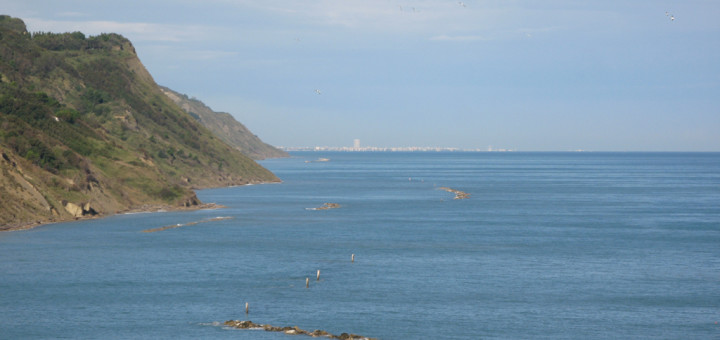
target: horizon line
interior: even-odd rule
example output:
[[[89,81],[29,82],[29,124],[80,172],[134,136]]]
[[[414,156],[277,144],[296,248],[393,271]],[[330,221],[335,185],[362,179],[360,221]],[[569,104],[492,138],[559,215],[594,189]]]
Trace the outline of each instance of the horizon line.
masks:
[[[279,149],[288,152],[298,151],[303,152],[365,152],[482,152],[487,153],[510,152],[534,152],[538,153],[549,152],[555,152],[578,153],[589,152],[600,153],[604,152],[625,153],[720,153],[720,150],[709,150],[704,151],[700,150],[594,150],[578,149],[556,150],[519,150],[516,148],[509,149],[501,148],[469,148],[447,147],[421,147],[417,146],[405,147],[350,147],[314,146],[310,147],[306,146],[301,147],[289,146],[274,146]]]

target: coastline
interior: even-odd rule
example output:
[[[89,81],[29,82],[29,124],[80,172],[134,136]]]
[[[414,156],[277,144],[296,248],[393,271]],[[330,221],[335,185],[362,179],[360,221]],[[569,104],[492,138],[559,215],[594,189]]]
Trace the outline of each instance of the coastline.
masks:
[[[226,208],[226,206],[215,203],[203,203],[198,200],[199,204],[193,205],[178,205],[176,206],[164,204],[146,204],[110,213],[99,213],[95,215],[89,215],[78,217],[58,218],[58,219],[42,221],[38,220],[0,226],[0,233],[7,232],[21,231],[33,229],[37,227],[54,224],[105,218],[116,215],[142,213],[166,212],[183,211],[212,210]],[[243,184],[226,186],[201,188],[194,188],[193,191],[206,189],[238,187],[260,184],[265,184],[282,183],[282,181],[269,181],[267,182],[251,182]]]
[[[158,205],[145,205],[115,212],[113,213],[98,214],[93,216],[90,215],[81,217],[71,217],[66,219],[62,219],[47,221],[36,221],[0,227],[0,233],[5,232],[9,232],[29,230],[42,226],[60,223],[98,219],[100,219],[116,215],[142,213],[166,212],[181,211],[212,210],[226,208],[226,206],[214,203],[203,203],[197,205],[188,207],[182,206]]]

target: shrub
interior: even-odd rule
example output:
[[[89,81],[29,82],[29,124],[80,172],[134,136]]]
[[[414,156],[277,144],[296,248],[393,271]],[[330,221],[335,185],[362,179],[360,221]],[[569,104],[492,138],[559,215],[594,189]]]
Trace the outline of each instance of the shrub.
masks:
[[[79,112],[73,109],[69,108],[63,108],[56,112],[55,114],[60,120],[73,124],[78,117],[79,119]]]

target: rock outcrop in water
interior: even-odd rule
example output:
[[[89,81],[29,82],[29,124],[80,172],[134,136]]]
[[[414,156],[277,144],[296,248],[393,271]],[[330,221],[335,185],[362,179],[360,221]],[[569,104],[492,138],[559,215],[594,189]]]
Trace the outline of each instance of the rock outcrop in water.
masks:
[[[292,327],[287,326],[285,327],[278,327],[266,324],[258,324],[251,321],[229,320],[223,324],[227,326],[239,329],[262,329],[266,331],[277,332],[282,332],[291,335],[305,335],[315,337],[327,337],[332,339],[355,340],[368,340],[377,339],[354,334],[344,333],[339,335],[335,335],[323,330],[306,331],[296,326]]]
[[[324,203],[321,207],[313,208],[307,208],[307,210],[324,210],[340,208],[341,206],[340,204],[336,203]]]
[[[448,192],[454,193],[455,195],[454,199],[466,199],[470,197],[470,194],[462,191],[457,190],[447,187],[442,187],[438,189],[444,190]]]

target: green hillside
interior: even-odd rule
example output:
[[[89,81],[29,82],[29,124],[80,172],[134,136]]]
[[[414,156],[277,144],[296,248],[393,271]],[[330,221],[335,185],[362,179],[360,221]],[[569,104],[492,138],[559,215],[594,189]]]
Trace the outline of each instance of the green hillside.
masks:
[[[119,34],[106,34],[88,37],[79,32],[59,34],[51,33],[28,33],[22,20],[0,15],[0,230],[28,224],[67,220],[74,218],[115,213],[125,210],[167,206],[190,206],[200,204],[192,189],[236,185],[259,182],[278,181],[277,177],[215,136],[164,95],[139,60],[131,43]]]
[[[179,106],[221,139],[230,145],[235,147],[247,156],[257,160],[268,158],[290,157],[287,153],[263,142],[241,123],[234,119],[234,117],[228,113],[222,112],[216,112],[197,99],[191,98],[184,94],[181,94],[165,87],[161,87],[161,91],[165,94]]]

